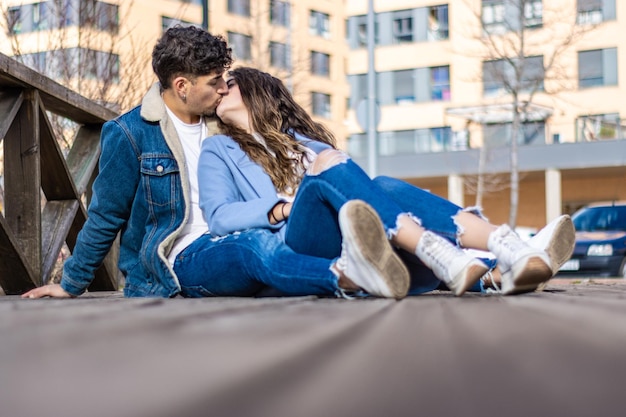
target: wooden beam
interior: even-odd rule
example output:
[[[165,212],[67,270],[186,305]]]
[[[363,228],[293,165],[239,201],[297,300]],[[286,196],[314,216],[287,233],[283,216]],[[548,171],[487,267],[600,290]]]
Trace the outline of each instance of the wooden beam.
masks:
[[[24,94],[24,100],[4,139],[5,213],[6,220],[15,237],[24,256],[37,278],[36,284],[41,285],[41,185],[39,127],[39,96],[35,90],[26,90]]]
[[[44,108],[41,105],[39,109],[40,133],[41,157],[41,172],[44,173],[41,180],[41,186],[47,200],[61,200],[78,199],[80,197],[72,181],[69,169],[67,165],[61,149],[57,141],[52,127]]]
[[[21,94],[21,90],[11,89],[12,90],[0,91],[0,114],[2,117],[0,120],[0,138],[4,138],[9,128],[17,114],[22,103],[23,99]]]
[[[117,113],[67,88],[10,57],[0,53],[0,87],[9,87],[34,88],[39,90],[42,100],[48,110],[79,123],[101,123],[116,117]]]
[[[93,174],[97,169],[98,161],[100,153],[100,139],[101,125],[82,125],[79,129],[66,161],[77,189],[78,195],[82,195],[88,188],[91,182]]]
[[[0,285],[6,294],[11,295],[21,294],[31,289],[36,287],[34,278],[35,276],[21,252],[19,245],[5,219],[0,214]]]
[[[75,199],[74,200],[52,201],[48,201],[44,208],[42,216],[42,251],[43,255],[42,270],[43,283],[47,283],[53,270],[76,215],[79,205],[79,201]]]

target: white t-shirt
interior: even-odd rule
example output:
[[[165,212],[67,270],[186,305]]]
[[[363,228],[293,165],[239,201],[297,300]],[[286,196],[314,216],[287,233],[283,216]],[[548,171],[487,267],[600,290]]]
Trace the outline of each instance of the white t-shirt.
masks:
[[[189,219],[175,241],[168,257],[169,262],[173,265],[176,256],[184,249],[196,239],[209,231],[208,225],[204,218],[199,205],[199,195],[198,176],[197,172],[202,140],[207,137],[208,132],[202,117],[199,123],[195,124],[188,124],[183,122],[166,107],[167,112],[175,127],[177,133],[182,145],[186,160],[187,171],[190,187],[190,208]]]

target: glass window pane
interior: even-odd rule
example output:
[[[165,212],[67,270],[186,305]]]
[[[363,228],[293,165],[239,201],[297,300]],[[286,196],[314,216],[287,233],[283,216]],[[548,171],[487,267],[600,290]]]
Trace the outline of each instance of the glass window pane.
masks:
[[[399,104],[402,103],[411,103],[415,102],[414,83],[413,70],[404,70],[400,71],[393,71],[394,90],[394,94],[395,102]]]
[[[578,69],[579,87],[587,87],[603,85],[604,81],[603,79],[602,56],[602,50],[593,50],[591,51],[582,51],[578,53]]]

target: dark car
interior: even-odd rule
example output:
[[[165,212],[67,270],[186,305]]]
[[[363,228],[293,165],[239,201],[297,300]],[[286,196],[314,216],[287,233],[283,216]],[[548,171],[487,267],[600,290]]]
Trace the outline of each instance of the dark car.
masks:
[[[572,217],[576,233],[576,239],[575,248],[571,258],[560,269],[558,275],[563,276],[618,277],[626,278],[626,202],[595,203],[584,207],[577,211]]]

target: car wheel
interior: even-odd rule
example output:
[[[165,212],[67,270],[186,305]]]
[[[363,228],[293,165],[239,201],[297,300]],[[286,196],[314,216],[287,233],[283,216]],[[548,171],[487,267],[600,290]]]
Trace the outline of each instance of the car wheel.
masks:
[[[626,259],[625,257],[621,264],[619,271],[620,275],[619,276],[624,279],[626,279]]]

